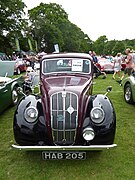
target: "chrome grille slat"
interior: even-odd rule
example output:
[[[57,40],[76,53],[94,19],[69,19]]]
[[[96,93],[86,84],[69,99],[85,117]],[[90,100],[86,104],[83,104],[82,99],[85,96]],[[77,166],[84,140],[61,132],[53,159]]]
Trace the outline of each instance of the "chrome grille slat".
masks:
[[[63,145],[67,144],[70,145],[74,143],[76,133],[76,129],[78,124],[77,122],[78,116],[78,98],[76,94],[69,92],[63,91],[61,92],[60,92],[52,94],[51,99],[51,123],[53,140],[55,144],[60,145],[64,144]]]

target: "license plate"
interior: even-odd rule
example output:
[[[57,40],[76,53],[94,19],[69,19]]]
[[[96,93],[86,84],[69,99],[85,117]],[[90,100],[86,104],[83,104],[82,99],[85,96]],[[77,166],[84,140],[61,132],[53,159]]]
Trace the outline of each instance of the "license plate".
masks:
[[[49,152],[43,151],[42,154],[43,161],[44,160],[50,159],[55,160],[59,160],[63,159],[68,160],[78,160],[76,159],[81,160],[87,159],[86,158],[86,152]]]

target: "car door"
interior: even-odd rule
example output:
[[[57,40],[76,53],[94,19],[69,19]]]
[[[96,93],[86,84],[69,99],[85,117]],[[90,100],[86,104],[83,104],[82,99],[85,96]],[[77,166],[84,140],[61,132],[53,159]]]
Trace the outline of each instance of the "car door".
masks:
[[[10,105],[11,101],[11,84],[9,83],[1,83],[0,86],[0,113],[4,110]]]

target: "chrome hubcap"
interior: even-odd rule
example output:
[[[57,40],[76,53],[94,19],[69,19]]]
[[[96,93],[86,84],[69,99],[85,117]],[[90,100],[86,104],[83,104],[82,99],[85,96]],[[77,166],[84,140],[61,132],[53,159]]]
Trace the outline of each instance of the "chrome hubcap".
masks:
[[[128,87],[125,92],[125,98],[128,102],[130,100],[131,96],[131,91],[129,87]]]
[[[18,100],[18,95],[16,91],[17,90],[13,90],[12,95],[12,99],[14,104],[16,104]]]

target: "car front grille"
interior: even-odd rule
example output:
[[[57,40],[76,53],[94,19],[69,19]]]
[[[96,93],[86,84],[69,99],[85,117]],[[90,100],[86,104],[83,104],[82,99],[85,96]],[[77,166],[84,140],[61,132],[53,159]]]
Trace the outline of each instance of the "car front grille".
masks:
[[[76,132],[78,115],[78,98],[76,94],[70,92],[62,91],[63,92],[54,93],[51,97],[51,123],[53,140],[56,145],[69,145],[74,144]]]

